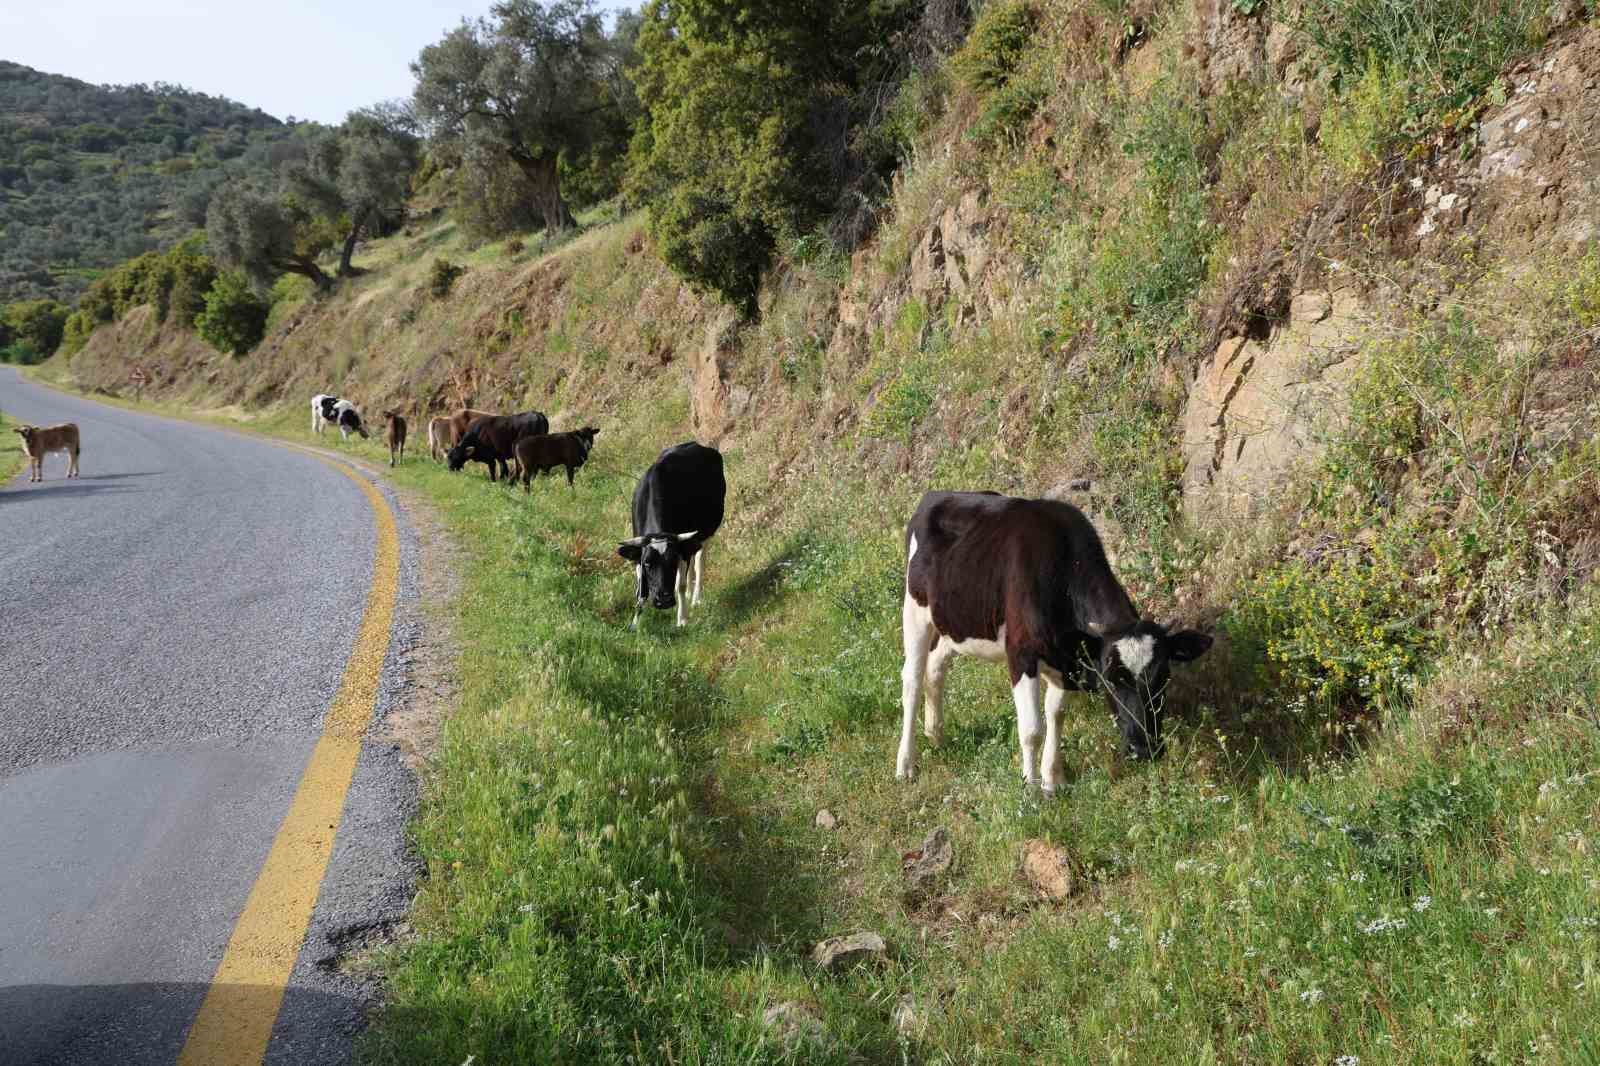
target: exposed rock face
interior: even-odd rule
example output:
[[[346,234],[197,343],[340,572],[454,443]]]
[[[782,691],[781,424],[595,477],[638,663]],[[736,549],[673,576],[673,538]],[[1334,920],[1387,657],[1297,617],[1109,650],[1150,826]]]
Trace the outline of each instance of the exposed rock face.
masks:
[[[693,361],[691,391],[691,415],[695,432],[701,441],[714,441],[729,429],[735,421],[749,409],[751,398],[750,390],[744,386],[728,384],[728,376],[731,362],[739,351],[737,315],[730,311],[724,311],[707,326],[705,340]]]
[[[991,254],[986,237],[990,221],[983,194],[977,190],[968,192],[943,212],[939,220],[926,232],[913,253],[910,265],[910,289],[913,296],[926,300],[930,306],[938,306],[949,295],[968,301],[973,295],[989,263]]]
[[[1232,0],[1195,0],[1196,53],[1200,56],[1204,91],[1209,94],[1221,90],[1232,80],[1254,78],[1260,74],[1266,60],[1267,24],[1263,17],[1242,15],[1234,7]]]
[[[1317,431],[1331,413],[1339,411],[1352,375],[1365,317],[1353,292],[1343,290],[1334,292],[1305,292],[1292,297],[1289,319],[1263,341],[1247,336],[1226,338],[1201,368],[1190,390],[1184,416],[1185,506],[1191,517],[1248,517],[1261,511],[1296,464],[1314,458],[1319,448]]]
[[[1579,252],[1600,233],[1593,207],[1600,198],[1600,160],[1591,149],[1600,133],[1600,30],[1591,24],[1542,59],[1529,61],[1512,70],[1507,77],[1508,98],[1504,104],[1487,110],[1479,125],[1477,151],[1463,161],[1458,152],[1444,152],[1411,183],[1419,202],[1414,234],[1424,255],[1440,254],[1464,233],[1487,237],[1502,251]],[[1559,21],[1573,16],[1558,3],[1550,12]]]

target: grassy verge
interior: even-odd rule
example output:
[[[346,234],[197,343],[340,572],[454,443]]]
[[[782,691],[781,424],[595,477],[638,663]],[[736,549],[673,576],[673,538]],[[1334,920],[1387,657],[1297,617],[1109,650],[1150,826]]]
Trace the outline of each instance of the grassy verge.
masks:
[[[4,415],[0,415],[0,484],[7,482],[24,466],[25,454],[22,449],[20,438],[12,431],[14,420],[7,419]]]
[[[1594,768],[1597,610],[1531,623],[1496,655],[1464,655],[1445,698],[1429,699],[1356,758],[1283,766],[1233,739],[1214,744],[1192,708],[1164,762],[1135,770],[1118,762],[1099,706],[1080,701],[1068,716],[1068,797],[1043,804],[1019,789],[1003,678],[976,665],[952,673],[950,738],[913,786],[892,782],[897,554],[893,505],[806,499],[807,529],[742,529],[714,545],[710,607],[682,632],[653,616],[631,634],[630,578],[611,553],[632,481],[590,470],[574,494],[547,481],[530,498],[418,463],[399,475],[439,500],[473,555],[462,610],[464,697],[446,735],[416,838],[431,871],[415,916],[420,939],[389,958],[392,1003],[365,1046],[371,1061],[872,1061],[876,1062],[1173,1061],[1515,1061],[1536,1049],[1592,1049],[1597,951],[1592,824],[1600,799]],[[806,959],[815,939],[863,927],[883,932],[891,948],[883,963],[825,976]],[[1064,850],[1077,888],[1065,901],[1045,901],[1020,873],[1019,849],[1035,838]],[[800,1000],[822,1017],[833,1043],[789,1051],[758,1024],[768,1005]],[[909,892],[900,859],[937,825],[950,830],[957,862],[930,892]],[[625,469],[649,455],[642,437],[599,453]],[[812,824],[825,806],[841,823],[832,833]]]

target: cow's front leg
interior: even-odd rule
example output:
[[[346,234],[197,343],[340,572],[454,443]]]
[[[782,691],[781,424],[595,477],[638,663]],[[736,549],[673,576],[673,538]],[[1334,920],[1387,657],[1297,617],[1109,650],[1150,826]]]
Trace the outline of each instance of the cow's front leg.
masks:
[[[694,557],[693,564],[693,585],[692,606],[697,607],[701,606],[701,591],[706,545],[702,544]]]
[[[1043,736],[1039,696],[1040,677],[1036,673],[1017,676],[1013,686],[1013,697],[1016,710],[1022,763],[1022,775],[1027,786],[1036,786],[1040,784],[1039,773],[1040,747]]]
[[[1062,715],[1065,688],[1047,679],[1044,708],[1045,726],[1041,773],[1042,780],[1041,787],[1045,795],[1053,796],[1064,781],[1064,762],[1060,750]]]
[[[687,601],[688,565],[679,565],[676,569],[674,576],[674,591],[677,611],[676,618],[677,626],[682,627],[686,625],[688,605]]]
[[[927,609],[918,604],[908,591],[903,602],[903,638],[904,660],[902,672],[902,730],[897,759],[896,778],[905,780],[915,778],[917,757],[915,733],[916,708],[922,697],[929,654],[935,635]]]

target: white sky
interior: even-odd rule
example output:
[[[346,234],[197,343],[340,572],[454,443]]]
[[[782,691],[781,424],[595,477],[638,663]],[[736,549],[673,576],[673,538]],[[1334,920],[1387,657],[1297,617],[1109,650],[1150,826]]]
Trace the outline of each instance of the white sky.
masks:
[[[467,18],[486,14],[492,0],[270,0],[265,3],[221,0],[0,0],[0,58],[96,84],[169,82],[259,108],[275,116],[339,123],[349,111],[378,101],[411,95],[412,81],[408,66],[421,49]],[[610,11],[638,4],[601,0],[597,6]]]

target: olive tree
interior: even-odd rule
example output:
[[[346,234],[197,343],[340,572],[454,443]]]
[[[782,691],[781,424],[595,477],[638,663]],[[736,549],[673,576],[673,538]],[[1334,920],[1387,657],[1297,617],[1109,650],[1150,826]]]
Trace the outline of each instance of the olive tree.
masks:
[[[352,258],[356,244],[384,224],[395,222],[403,216],[410,178],[417,164],[417,139],[401,126],[406,116],[374,109],[350,113],[343,127],[315,138],[308,144],[304,158],[287,163],[283,170],[285,192],[299,204],[342,231],[339,275],[353,274]]]
[[[436,140],[446,142],[462,140],[497,151],[511,160],[525,175],[545,224],[552,232],[575,224],[562,189],[560,161],[563,152],[575,157],[588,147],[606,103],[604,90],[611,54],[601,21],[591,0],[505,0],[492,6],[490,18],[464,22],[438,42],[425,48],[411,67],[417,81],[413,99],[419,120]]]
[[[285,273],[294,273],[309,278],[321,292],[332,287],[332,280],[319,266],[316,258],[333,244],[334,231],[305,205],[263,192],[241,181],[222,185],[212,197],[207,214],[207,241],[213,258],[223,266],[238,270],[263,289]]]

